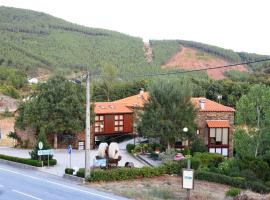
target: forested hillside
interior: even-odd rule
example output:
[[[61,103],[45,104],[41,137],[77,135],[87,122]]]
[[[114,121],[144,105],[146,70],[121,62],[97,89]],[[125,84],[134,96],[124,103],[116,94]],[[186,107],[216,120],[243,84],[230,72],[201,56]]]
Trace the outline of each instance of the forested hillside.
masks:
[[[144,58],[143,45],[143,41],[139,38],[133,37],[123,34],[107,30],[88,28],[70,23],[43,13],[20,9],[0,7],[0,65],[14,66],[30,70],[30,71],[39,67],[43,67],[51,69],[60,68],[82,68],[88,66],[94,71],[98,70],[101,65],[108,64],[115,65],[122,71],[131,71],[143,67],[147,67],[147,63]]]
[[[124,34],[118,32],[94,28],[89,28],[71,23],[44,13],[21,9],[4,7],[0,7],[0,66],[12,67],[23,70],[28,76],[39,75],[41,70],[48,72],[60,71],[66,73],[77,71],[89,67],[92,73],[97,74],[102,73],[102,68],[106,65],[111,65],[117,68],[118,73],[122,74],[141,74],[158,73],[175,69],[163,69],[162,66],[178,52],[184,47],[191,47],[207,53],[213,56],[224,58],[229,62],[236,62],[253,60],[266,58],[266,56],[244,53],[239,53],[221,48],[200,43],[180,40],[151,40],[150,44],[153,51],[153,61],[149,63],[146,61],[143,48],[144,44],[141,38],[134,37]],[[251,65],[251,69],[268,71],[269,65],[265,63]],[[201,74],[205,77],[205,73]]]

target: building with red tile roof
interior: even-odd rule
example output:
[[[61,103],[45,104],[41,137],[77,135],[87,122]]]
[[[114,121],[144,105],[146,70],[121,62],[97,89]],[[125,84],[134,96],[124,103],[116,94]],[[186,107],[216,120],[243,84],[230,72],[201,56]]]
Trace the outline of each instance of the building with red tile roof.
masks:
[[[233,156],[233,144],[232,139],[234,128],[234,117],[235,109],[221,104],[203,97],[197,97],[195,98],[191,98],[192,103],[197,109],[198,113],[195,121],[198,126],[197,133],[198,137],[202,138],[206,145],[208,146],[209,152],[222,154],[225,156]],[[148,102],[150,96],[148,92],[141,92],[140,94],[121,99],[114,102],[125,104],[124,105],[132,109],[137,108],[143,109],[144,104]],[[183,144],[187,144],[187,142],[183,142]]]

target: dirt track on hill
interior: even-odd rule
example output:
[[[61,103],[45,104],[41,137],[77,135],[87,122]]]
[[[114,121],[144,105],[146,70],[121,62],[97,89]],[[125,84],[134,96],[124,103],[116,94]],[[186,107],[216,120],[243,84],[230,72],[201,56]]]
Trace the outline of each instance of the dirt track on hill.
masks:
[[[163,67],[164,68],[171,69],[175,69],[175,68],[188,70],[197,69],[202,69],[227,65],[231,63],[225,60],[200,51],[195,49],[186,47],[182,47],[181,51],[177,52]],[[208,76],[212,78],[217,80],[226,78],[225,77],[224,72],[227,71],[231,70],[248,71],[246,67],[247,66],[241,65],[239,66],[231,67],[215,69],[211,69],[207,70],[207,72]]]

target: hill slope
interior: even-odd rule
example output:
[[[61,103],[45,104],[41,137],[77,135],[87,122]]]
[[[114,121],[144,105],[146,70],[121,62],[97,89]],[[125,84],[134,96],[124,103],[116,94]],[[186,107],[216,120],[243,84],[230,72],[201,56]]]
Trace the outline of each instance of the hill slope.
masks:
[[[188,70],[197,69],[203,69],[201,68],[207,69],[212,67],[229,65],[228,64],[230,63],[226,60],[193,48],[185,47],[183,46],[180,51],[176,53],[173,57],[169,59],[163,67],[164,68],[169,69],[173,69],[175,68]],[[241,65],[241,66],[226,68],[211,69],[207,70],[208,76],[214,79],[222,79],[226,78],[225,73],[226,71],[235,70],[247,72],[248,70],[245,66]]]
[[[213,46],[194,42],[179,40],[166,40],[162,41],[154,40],[150,41],[151,59],[147,61],[144,50],[144,44],[141,38],[134,37],[113,31],[86,27],[77,25],[49,15],[44,13],[21,9],[5,7],[1,6],[0,11],[0,66],[11,67],[22,69],[31,75],[58,70],[65,72],[77,71],[86,67],[89,67],[93,73],[100,73],[101,67],[108,64],[116,66],[121,74],[144,74],[172,70],[160,67],[170,62],[170,59],[184,47],[189,47],[208,54],[219,59],[223,59],[225,63],[253,60],[259,58],[265,58],[265,56],[245,53],[239,53]],[[258,70],[268,68],[268,65],[262,64],[249,67]]]
[[[82,68],[88,66],[94,71],[104,64],[110,64],[118,66],[121,70],[129,68],[134,68],[148,65],[144,58],[143,45],[143,41],[139,38],[132,37],[124,34],[106,30],[89,28],[70,23],[43,13],[20,9],[0,7],[0,60],[0,65],[21,67],[29,69],[38,67],[49,68],[75,68],[73,67]]]

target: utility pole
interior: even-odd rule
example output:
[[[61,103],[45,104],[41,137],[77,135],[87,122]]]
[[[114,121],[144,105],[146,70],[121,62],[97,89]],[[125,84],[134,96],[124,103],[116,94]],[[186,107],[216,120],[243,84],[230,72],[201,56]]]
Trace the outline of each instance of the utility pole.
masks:
[[[86,85],[86,122],[85,139],[85,178],[89,177],[91,173],[90,168],[90,133],[91,129],[90,124],[90,73],[88,70],[87,74]]]

